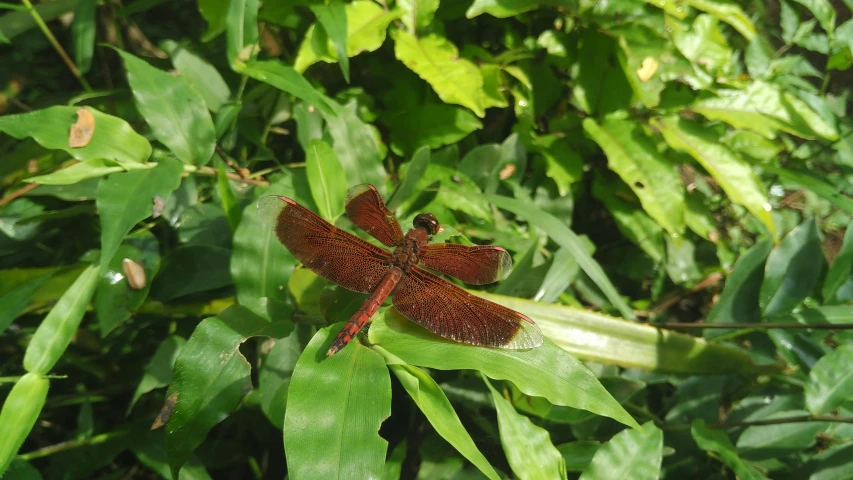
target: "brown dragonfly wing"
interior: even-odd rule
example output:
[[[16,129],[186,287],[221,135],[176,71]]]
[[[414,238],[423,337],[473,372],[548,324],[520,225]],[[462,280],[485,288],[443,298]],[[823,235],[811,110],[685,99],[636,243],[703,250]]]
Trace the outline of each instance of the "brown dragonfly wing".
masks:
[[[509,253],[503,248],[494,246],[470,246],[446,243],[428,244],[419,250],[418,255],[421,262],[427,267],[457,278],[466,283],[476,285],[488,284],[505,278],[510,272],[512,265],[512,259]]]
[[[391,253],[336,227],[293,200],[285,197],[267,196],[258,200],[258,209],[261,217],[277,238],[302,264],[318,275],[349,290],[364,293],[371,293],[391,268]]]
[[[538,327],[527,316],[510,309],[471,294],[428,271],[414,265],[403,277],[393,292],[393,302],[398,311],[406,317],[445,338],[468,344],[514,349],[528,349],[542,345],[543,337]]]
[[[350,189],[347,194],[345,208],[350,221],[364,231],[388,247],[396,246],[403,237],[401,226],[393,213],[386,206],[376,188],[368,184],[361,184]]]

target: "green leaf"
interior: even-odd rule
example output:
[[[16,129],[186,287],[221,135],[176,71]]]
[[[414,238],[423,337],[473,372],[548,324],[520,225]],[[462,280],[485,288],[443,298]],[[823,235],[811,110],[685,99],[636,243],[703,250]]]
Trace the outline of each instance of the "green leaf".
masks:
[[[839,301],[846,301],[853,298],[853,222],[846,227],[842,245],[828,272],[822,288],[822,294],[825,301],[830,302],[836,299]]]
[[[853,455],[853,444],[847,443],[838,444],[824,450],[811,458],[810,464],[814,465],[813,473],[810,475],[809,480],[826,480],[849,479],[851,476],[851,465],[848,459]]]
[[[152,151],[151,146],[145,138],[135,132],[125,120],[105,114],[90,107],[83,107],[93,115],[95,120],[95,129],[91,140],[85,147],[71,148],[68,144],[70,127],[75,123],[78,107],[64,106],[56,106],[27,113],[0,117],[0,131],[18,139],[31,138],[47,149],[64,151],[77,160],[102,159],[112,160],[121,164],[141,163],[147,161]]]
[[[31,298],[52,276],[54,272],[50,271],[42,275],[37,276],[19,283],[11,289],[0,294],[0,335],[4,332],[20,313],[24,310]]]
[[[740,455],[747,459],[760,460],[779,457],[815,446],[817,435],[826,430],[829,424],[825,422],[796,422],[765,425],[749,426],[739,437],[736,444]],[[801,410],[786,410],[777,412],[757,420],[772,420],[776,419],[807,416],[808,412]]]
[[[439,6],[439,0],[400,0],[396,3],[403,12],[401,19],[407,30],[414,33],[419,29],[425,28],[431,23],[436,12]]]
[[[231,94],[229,87],[217,69],[206,60],[189,49],[171,40],[162,41],[161,46],[169,55],[175,68],[204,99],[208,109],[213,112],[217,112],[228,100]]]
[[[485,108],[483,104],[485,98],[483,77],[476,65],[466,59],[460,57],[456,46],[445,38],[432,34],[417,38],[413,34],[398,30],[392,34],[395,44],[395,56],[420,77],[429,83],[441,100],[447,103],[462,105],[470,109],[479,117],[485,117]]]
[[[131,449],[141,463],[158,474],[165,479],[169,479],[173,478],[169,467],[165,438],[162,430],[155,430],[145,435],[143,439],[134,441],[133,446]],[[179,476],[179,480],[212,480],[200,459],[192,454],[181,470]]]
[[[556,243],[569,251],[584,271],[602,291],[608,299],[622,314],[625,318],[634,319],[634,313],[618,293],[598,263],[591,257],[578,236],[559,219],[525,202],[507,197],[489,194],[479,196],[498,207],[514,213],[527,222],[540,228]],[[465,191],[464,196],[471,195]]]
[[[673,149],[685,151],[693,157],[717,182],[732,202],[743,206],[760,220],[774,237],[775,229],[770,212],[771,208],[766,193],[760,180],[751,167],[727,147],[721,143],[715,134],[698,123],[674,117],[652,119],[653,124],[660,130],[666,141]]]
[[[225,162],[221,161],[217,161],[218,166],[217,171],[217,190],[231,231],[235,231],[240,222],[241,211],[237,199],[227,175]]]
[[[601,445],[590,463],[584,470],[579,479],[583,480],[625,478],[654,480],[660,477],[663,449],[663,432],[652,422],[648,422],[639,429],[626,429],[612,437],[610,441]]]
[[[4,434],[0,436],[0,476],[4,473],[29,434],[37,419],[45,403],[49,385],[49,380],[37,373],[33,372],[26,374],[19,379],[6,398],[0,411],[0,423],[3,427]]]
[[[74,13],[74,18],[71,29],[72,35],[72,49],[74,61],[80,71],[85,74],[90,70],[94,48],[96,31],[95,18],[96,0],[80,0]]]
[[[574,472],[582,472],[592,460],[596,452],[602,445],[596,441],[573,441],[556,446],[563,457],[567,471]]]
[[[552,262],[541,285],[532,299],[538,301],[545,303],[550,303],[556,301],[560,294],[564,292],[575,278],[579,272],[579,266],[567,249],[561,247],[554,253]]]
[[[578,43],[578,64],[576,72],[572,75],[575,83],[571,93],[573,103],[579,106],[581,110],[590,115],[600,116],[625,108],[625,105],[630,104],[633,93],[630,83],[620,69],[611,68],[618,63],[617,49],[619,44],[614,39],[594,29],[586,29],[580,35]]]
[[[332,222],[344,212],[344,202],[347,192],[347,186],[343,168],[334,151],[327,143],[321,140],[313,140],[309,146],[309,150],[306,153],[306,172],[312,195],[322,218]]]
[[[845,344],[839,346],[822,357],[814,365],[810,371],[808,381],[805,387],[805,399],[808,410],[815,415],[827,414],[845,403],[849,404],[853,398],[853,344]]]
[[[525,394],[544,397],[553,404],[574,407],[612,418],[629,426],[637,426],[635,422],[601,385],[594,375],[575,358],[561,350],[547,339],[543,345],[534,349],[524,351],[470,346],[446,340],[407,320],[394,310],[390,308],[375,318],[369,331],[370,340],[409,364],[443,370],[475,369],[494,379],[511,381]]]
[[[211,428],[222,421],[236,408],[243,396],[251,390],[250,365],[239,349],[240,345],[248,339],[257,336],[284,338],[294,329],[290,321],[271,323],[240,306],[232,306],[215,317],[205,319],[196,328],[188,341],[181,349],[175,364],[172,381],[166,398],[174,396],[178,399],[166,426],[166,439],[168,447],[169,461],[174,477],[196,447],[203,442]]]
[[[194,293],[208,291],[227,286],[233,284],[229,271],[230,250],[219,246],[200,244],[191,244],[176,248],[168,253],[163,260],[161,269],[152,287],[151,296],[163,301],[167,301]]]
[[[665,256],[665,247],[663,239],[663,229],[635,203],[628,202],[625,198],[631,198],[631,194],[624,183],[614,178],[609,181],[603,175],[596,173],[593,181],[592,192],[593,196],[604,204],[607,209],[612,215],[618,229],[626,238],[639,247],[656,263],[663,263]]]
[[[819,279],[823,266],[821,244],[815,219],[811,218],[790,232],[769,255],[762,284],[760,290],[759,302],[764,316],[768,317],[787,313],[802,302],[812,291]]]
[[[379,149],[380,136],[376,128],[360,119],[357,112],[357,106],[354,101],[342,106],[330,101],[334,115],[323,113],[328,127],[328,131],[333,140],[333,149],[345,172],[347,184],[352,186],[365,183],[373,185],[383,194],[386,175],[383,165],[384,155]]]
[[[827,181],[827,176],[818,174],[807,170],[803,170],[789,167],[783,168],[778,168],[771,165],[762,165],[762,168],[779,176],[785,180],[799,185],[806,188],[819,196],[851,214],[853,214],[853,199],[841,192],[840,187]]]
[[[198,8],[199,12],[208,24],[207,30],[202,37],[203,41],[209,41],[221,33],[225,31],[230,4],[230,0],[198,0]]]
[[[104,337],[122,322],[128,320],[135,311],[140,307],[147,296],[152,282],[160,267],[159,245],[156,237],[148,231],[142,231],[128,237],[118,249],[107,269],[101,273],[95,298],[95,308],[98,318],[102,337]],[[130,287],[123,265],[128,259],[141,266],[144,272],[145,282],[143,288],[135,289]]]
[[[296,478],[379,478],[382,474],[388,443],[378,435],[380,425],[391,413],[391,383],[382,357],[357,341],[353,341],[351,346],[330,357],[324,355],[341,326],[335,325],[320,330],[306,347],[298,361],[291,380],[284,426],[284,442],[289,476]]]
[[[831,3],[826,0],[793,0],[806,7],[815,17],[826,32],[830,34],[834,31],[834,26],[836,17],[836,13]]]
[[[31,14],[23,5],[13,4],[6,3],[13,6],[12,10],[17,10],[0,17],[0,37],[4,37],[7,44],[12,39],[21,34],[31,29],[36,27],[35,15]],[[73,11],[80,0],[58,0],[34,5],[34,10],[44,22],[49,22],[56,19],[61,16]]]
[[[337,59],[346,82],[349,83],[350,78],[348,48],[347,45],[348,35],[347,14],[344,3],[339,0],[331,0],[331,3],[310,5],[310,8],[334,45]]]
[[[137,107],[151,128],[156,138],[168,147],[175,156],[184,163],[199,166],[207,164],[213,155],[216,140],[214,126],[203,97],[183,77],[175,77],[150,65],[146,62],[127,52],[116,50],[122,57],[128,72],[127,76]]]
[[[280,318],[290,310],[287,291],[282,287],[286,286],[296,264],[296,260],[276,238],[272,230],[265,225],[260,217],[256,204],[253,202],[244,209],[240,224],[234,234],[230,270],[236,290],[237,302],[258,314],[271,319]],[[268,189],[262,192],[256,192],[256,198],[265,195],[281,195],[299,199],[294,193],[290,176],[275,180]]]
[[[45,375],[54,367],[77,333],[77,329],[84,315],[97,285],[99,268],[95,265],[89,265],[79,276],[60,298],[41,323],[34,333],[26,350],[23,363],[26,370],[30,372]]]
[[[719,299],[711,309],[706,318],[708,323],[756,322],[760,321],[759,294],[764,274],[764,265],[773,247],[772,241],[765,240],[757,243],[739,257],[727,279]],[[710,329],[705,332],[706,337],[715,337],[722,333],[714,329]]]
[[[396,189],[386,203],[387,207],[393,211],[402,201],[410,199],[415,193],[419,182],[427,170],[431,156],[430,147],[424,146],[416,150],[408,164],[402,180]]]
[[[259,39],[257,20],[259,0],[229,0],[228,16],[225,22],[227,59],[232,66],[239,62],[245,62],[250,54],[245,50],[254,48]]]
[[[543,334],[569,353],[585,360],[631,368],[674,373],[693,374],[714,374],[777,371],[780,366],[755,366],[746,350],[708,342],[696,337],[629,321],[582,309],[555,304],[546,304],[524,299],[477,293],[485,298],[527,315],[539,326]]]
[[[712,120],[720,120],[735,127],[754,131],[768,138],[775,138],[780,130],[808,139],[818,136],[831,141],[838,139],[838,133],[833,125],[829,124],[807,104],[794,95],[766,82],[758,80],[750,83],[745,90],[717,90],[717,98],[709,98],[695,102],[690,109]]]
[[[636,122],[625,120],[608,120],[599,125],[591,117],[583,120],[584,131],[606,152],[609,167],[619,175],[638,197],[645,211],[673,236],[683,233],[685,224],[684,215],[685,206],[684,191],[681,181],[672,164],[658,152],[655,145]]]
[[[159,197],[164,200],[179,186],[183,166],[174,160],[163,159],[152,169],[113,174],[108,178],[100,182],[96,202],[101,221],[101,269],[105,270],[111,261],[121,242],[134,225],[151,215],[155,197]]]
[[[535,146],[540,154],[545,158],[547,164],[546,168],[547,176],[553,179],[557,185],[560,196],[569,194],[570,185],[582,179],[583,173],[583,160],[580,156],[570,145],[568,141],[555,135],[543,135],[535,139]]]
[[[173,369],[177,358],[180,351],[186,343],[185,339],[176,335],[170,335],[162,341],[144,368],[144,373],[134,393],[127,411],[129,412],[141,396],[151,391],[168,386],[171,382]]]
[[[548,431],[532,423],[530,419],[518,413],[513,407],[491,384],[487,378],[482,377],[490,391],[496,408],[501,442],[509,464],[515,474],[522,479],[566,478],[565,465],[561,454],[551,442]]]
[[[290,382],[298,359],[313,333],[313,328],[306,325],[296,325],[295,331],[287,338],[276,340],[274,345],[266,354],[262,355],[258,375],[258,385],[257,392],[260,397],[260,404],[263,411],[273,426],[279,430],[283,429]]]
[[[255,61],[248,64],[236,64],[233,69],[238,73],[246,75],[254,79],[268,84],[294,96],[314,106],[327,115],[336,115],[323,95],[315,89],[305,78],[292,68],[287,66],[276,60],[268,60],[266,61]]]
[[[83,161],[45,175],[41,175],[24,179],[29,183],[37,183],[43,185],[70,185],[87,179],[100,177],[114,173],[122,172],[126,170],[123,166],[112,160],[95,158]],[[147,166],[148,164],[138,164]]]
[[[389,367],[426,417],[435,430],[486,476],[491,479],[496,479],[500,478],[488,461],[478,449],[442,390],[430,376],[422,370],[410,365],[389,363]]]
[[[535,0],[475,0],[465,13],[466,17],[470,19],[485,13],[493,16],[497,18],[504,18],[513,17],[520,14],[537,8],[539,3]]]
[[[410,153],[423,146],[435,149],[458,142],[473,132],[483,128],[483,124],[467,110],[449,105],[424,105],[400,112],[390,113],[382,120],[389,128],[392,148],[397,151]]]
[[[701,449],[706,451],[715,453],[723,463],[733,470],[739,479],[744,480],[767,480],[764,476],[750,464],[739,457],[734,447],[725,432],[721,430],[714,430],[706,427],[702,419],[697,419],[692,422],[691,431],[691,435]]]
[[[733,2],[717,0],[687,0],[686,3],[699,10],[704,11],[731,25],[736,30],[749,42],[755,37],[757,31],[755,27],[739,5]]]

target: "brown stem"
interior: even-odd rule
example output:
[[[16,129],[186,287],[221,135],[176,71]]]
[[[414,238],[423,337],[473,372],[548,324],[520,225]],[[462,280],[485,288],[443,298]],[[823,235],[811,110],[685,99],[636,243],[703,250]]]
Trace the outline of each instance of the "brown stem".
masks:
[[[10,202],[32,190],[40,185],[37,183],[30,183],[19,189],[0,199],[0,207]]]

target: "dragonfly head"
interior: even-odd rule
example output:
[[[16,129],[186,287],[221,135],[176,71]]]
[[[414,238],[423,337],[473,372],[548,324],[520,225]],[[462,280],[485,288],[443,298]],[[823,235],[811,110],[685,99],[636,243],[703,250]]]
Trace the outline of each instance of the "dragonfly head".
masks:
[[[413,221],[413,226],[416,228],[420,228],[426,231],[430,235],[435,235],[442,229],[438,221],[434,215],[430,213],[423,213],[416,216]]]

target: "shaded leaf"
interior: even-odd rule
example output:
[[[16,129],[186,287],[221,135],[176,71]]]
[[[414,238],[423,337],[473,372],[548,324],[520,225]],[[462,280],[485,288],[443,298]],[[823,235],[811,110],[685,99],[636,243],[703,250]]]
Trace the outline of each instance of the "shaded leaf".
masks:
[[[226,286],[232,283],[229,268],[230,251],[222,247],[200,244],[196,244],[174,248],[163,260],[160,272],[152,286],[151,295],[161,300],[166,301],[194,293],[207,291]]]
[[[821,244],[815,220],[812,218],[792,230],[769,254],[760,291],[759,302],[764,316],[773,316],[787,313],[802,302],[811,292],[819,279],[823,266]]]
[[[828,427],[828,422],[800,422],[798,423],[784,423],[772,425],[756,425],[748,427],[739,437],[736,444],[739,452],[744,458],[758,460],[777,457],[815,446],[817,435]],[[762,419],[769,420],[794,417],[801,417],[809,413],[801,410],[787,410],[774,413]]]
[[[227,59],[232,66],[237,62],[248,61],[249,51],[253,50],[259,38],[257,20],[259,0],[229,0],[229,5],[227,17],[225,23]]]
[[[125,167],[114,161],[105,159],[96,158],[83,161],[62,169],[43,175],[28,178],[24,180],[30,183],[38,183],[42,185],[70,185],[88,179],[101,177],[113,173],[117,173],[125,171]]]
[[[347,184],[351,186],[365,183],[373,185],[383,194],[385,190],[385,179],[386,175],[383,165],[384,154],[380,150],[378,143],[380,140],[378,131],[371,125],[363,121],[357,114],[355,102],[351,102],[345,106],[341,106],[329,100],[334,115],[327,114],[321,110],[327,123],[329,133],[333,140],[333,149],[345,172]]]
[[[392,148],[405,153],[410,153],[421,147],[425,146],[436,149],[459,141],[475,131],[483,128],[483,124],[467,110],[449,105],[424,105],[405,111],[390,114],[382,121],[389,126]]]
[[[587,480],[620,478],[645,479],[655,480],[660,477],[663,449],[663,432],[652,422],[647,422],[638,429],[626,429],[617,434],[599,448],[589,465],[584,469],[580,479]]]
[[[71,27],[72,35],[72,49],[74,61],[80,71],[85,74],[90,70],[92,57],[94,52],[95,37],[96,35],[95,18],[96,0],[81,0],[77,5],[74,14],[74,20]]]
[[[128,407],[128,413],[141,396],[158,388],[162,388],[168,386],[171,381],[172,377],[173,368],[181,348],[183,347],[186,342],[185,338],[175,335],[170,335],[162,341],[144,368],[144,372],[142,378],[137,386],[130,403]]]
[[[701,449],[707,451],[717,454],[723,463],[733,470],[737,477],[743,480],[758,480],[767,479],[763,475],[750,464],[739,457],[734,447],[725,432],[721,430],[714,430],[706,427],[702,419],[697,419],[693,421],[691,428],[691,435]]]
[[[805,387],[805,399],[808,410],[815,415],[826,414],[846,403],[853,404],[853,344],[845,344],[838,347],[820,358],[810,371],[808,381]]]
[[[50,271],[44,274],[24,281],[7,291],[0,293],[0,335],[4,332],[20,313],[24,310],[34,293],[42,287],[52,276],[54,272]]]
[[[825,301],[830,302],[836,299],[839,301],[846,301],[853,298],[853,222],[846,227],[842,245],[837,255],[828,272],[822,288],[822,294]]]
[[[248,64],[237,63],[234,67],[235,71],[270,85],[294,96],[316,107],[325,114],[333,116],[337,114],[332,110],[327,101],[304,77],[295,70],[276,60],[268,60],[266,61],[255,61]]]
[[[347,42],[348,37],[347,14],[344,3],[339,0],[332,0],[330,3],[309,5],[312,11],[334,45],[337,59],[346,83],[350,82],[349,61]]]
[[[408,162],[404,177],[400,183],[386,203],[389,209],[393,211],[402,201],[410,199],[416,192],[416,187],[426,171],[430,161],[431,155],[430,147],[424,146],[416,150],[409,163]]]
[[[231,94],[230,89],[216,68],[205,59],[182,45],[170,40],[163,41],[161,46],[169,55],[175,68],[204,99],[208,109],[213,112],[217,112],[228,100]]]
[[[48,391],[49,381],[40,374],[33,372],[24,375],[14,385],[6,398],[0,411],[0,423],[3,427],[4,435],[0,435],[0,475],[4,472],[10,464],[32,429],[45,403]]]
[[[594,441],[573,441],[556,446],[563,457],[567,471],[574,472],[582,472],[592,460],[597,450],[601,447],[601,443]]]
[[[764,265],[773,247],[772,241],[764,240],[756,244],[740,256],[726,280],[723,290],[718,300],[711,309],[706,318],[708,323],[756,322],[760,320],[759,294],[764,275]],[[704,334],[710,338],[722,334],[716,329],[708,329]]]

